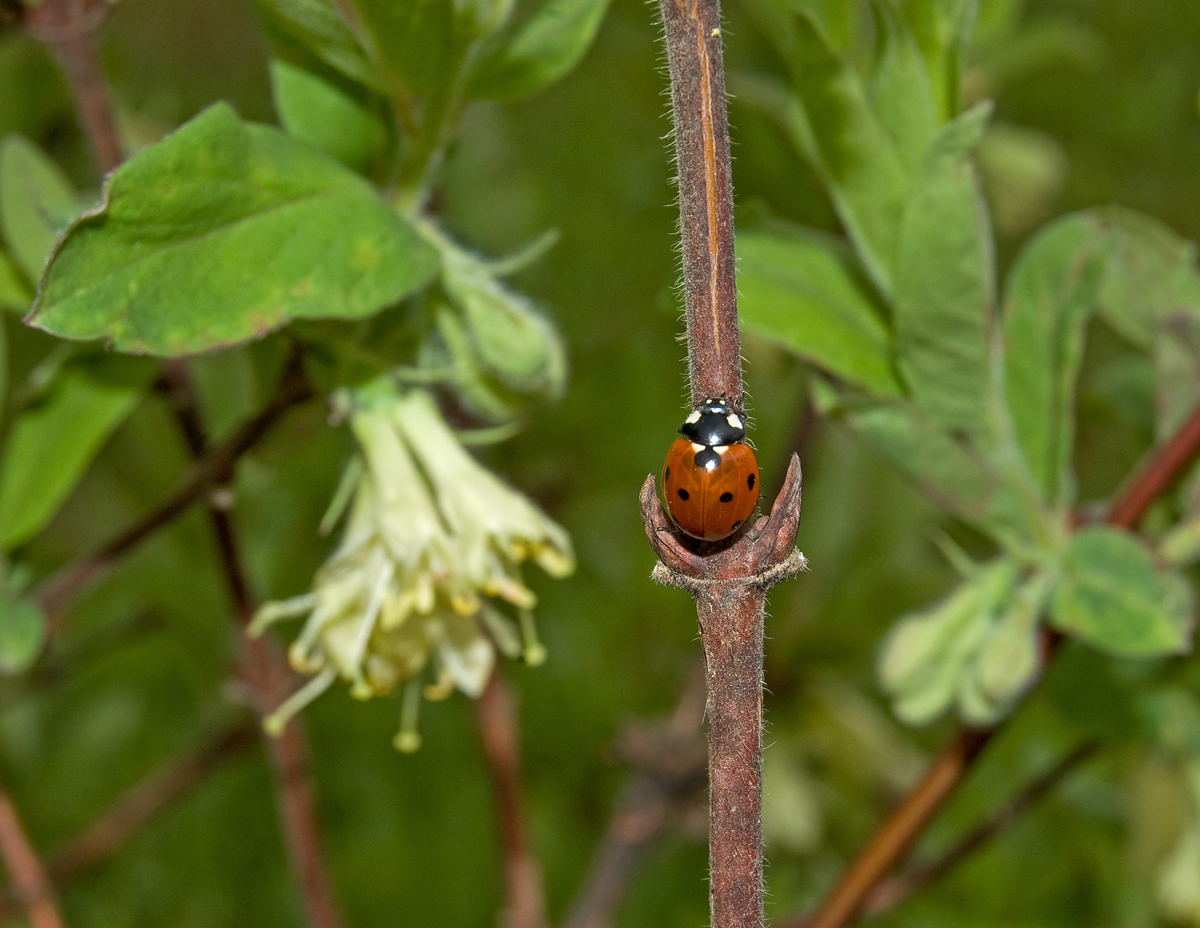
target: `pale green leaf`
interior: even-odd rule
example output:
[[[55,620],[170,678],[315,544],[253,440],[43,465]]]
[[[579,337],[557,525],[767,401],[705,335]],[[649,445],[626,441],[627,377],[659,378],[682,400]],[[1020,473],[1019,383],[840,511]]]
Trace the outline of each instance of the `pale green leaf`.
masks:
[[[337,0],[252,0],[263,22],[264,29],[277,55],[292,64],[318,73],[334,80],[341,79],[355,85],[376,90],[381,88],[379,74],[358,39],[348,26],[337,8]]]
[[[56,239],[78,213],[80,208],[73,188],[59,169],[41,150],[20,135],[9,135],[0,142],[0,229],[17,264],[31,282],[39,280]]]
[[[608,6],[608,0],[545,0],[544,4],[522,28],[479,62],[472,76],[469,93],[475,98],[509,100],[531,95],[560,79],[579,63],[594,39]]]
[[[957,115],[960,103],[959,80],[962,67],[962,50],[967,40],[976,4],[973,0],[904,0],[899,6],[924,58],[931,95],[939,124]]]
[[[1193,607],[1190,583],[1178,572],[1156,569],[1150,551],[1132,535],[1111,527],[1086,528],[1073,537],[1064,557],[1062,579],[1053,600],[1052,621],[1056,628],[1105,652],[1122,657],[1148,657],[1189,652],[1193,626]]]
[[[383,142],[383,129],[377,118],[356,100],[314,73],[276,59],[269,64],[274,102],[280,121],[289,134],[323,151],[360,173],[368,173]]]
[[[909,176],[891,138],[873,113],[860,80],[853,68],[840,56],[806,15],[796,17],[796,47],[792,62],[793,82],[798,98],[783,107],[777,102],[771,108],[801,153],[827,185],[837,211],[869,274],[886,297],[892,295],[895,249]]]
[[[874,7],[880,28],[880,50],[868,87],[870,102],[879,122],[890,136],[909,173],[920,164],[942,121],[931,87],[925,59],[898,4],[891,0],[877,0]]]
[[[1102,280],[1110,239],[1093,217],[1079,213],[1059,220],[1042,230],[1018,255],[1007,280],[1003,317],[1006,398],[1012,421],[1028,467],[1047,499],[1064,506],[1073,502],[1074,490],[1071,466],[1074,437],[1074,405],[1075,385],[1082,360],[1085,329]]]
[[[981,105],[948,124],[930,149],[907,198],[898,243],[895,281],[896,361],[916,402],[944,428],[978,434],[988,423],[989,356],[988,343],[993,284],[992,240],[986,211],[971,160],[971,151],[981,134],[991,106]]]
[[[830,239],[800,231],[790,234],[779,232],[744,232],[737,237],[739,309],[740,322],[746,329],[769,339],[847,381],[862,384],[876,394],[898,394],[889,359],[889,336],[879,310],[848,249]]]
[[[64,502],[102,445],[132,410],[156,371],[150,362],[132,364],[127,361],[120,366],[110,363],[95,365],[77,364],[64,368],[46,397],[37,405],[27,409],[16,418],[5,443],[0,472],[0,549],[9,550],[30,539],[45,526]]]
[[[437,254],[405,221],[386,208],[369,184],[338,163],[270,127],[242,122],[228,106],[218,103],[157,145],[129,160],[110,177],[103,207],[78,220],[53,256],[31,318],[33,324],[62,337],[77,339],[105,338],[121,351],[174,355],[203,351],[256,338],[298,318],[361,318],[394,303],[429,280],[437,268]]]

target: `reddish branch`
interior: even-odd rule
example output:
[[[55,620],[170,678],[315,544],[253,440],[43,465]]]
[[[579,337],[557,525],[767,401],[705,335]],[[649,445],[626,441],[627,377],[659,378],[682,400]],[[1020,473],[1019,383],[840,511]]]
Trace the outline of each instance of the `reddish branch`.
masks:
[[[962,729],[936,758],[927,773],[877,831],[813,916],[790,923],[786,928],[840,928],[859,914],[872,890],[896,864],[957,787],[997,728],[981,730]],[[1181,476],[1200,453],[1200,405],[1170,439],[1154,451],[1144,465],[1138,468],[1126,483],[1107,519],[1109,524],[1132,532],[1150,506],[1173,482]],[[1043,637],[1047,659],[1053,655],[1061,638],[1048,630]]]
[[[1100,743],[1090,740],[1078,746],[1048,771],[1030,783],[991,817],[984,821],[938,858],[878,884],[868,896],[863,906],[864,914],[876,914],[892,907],[911,894],[940,879],[989,842],[1017,822],[1022,815],[1050,793],[1073,771],[1097,752]]]
[[[299,718],[293,717],[278,737],[266,739],[275,774],[277,797],[288,854],[299,881],[309,923],[314,928],[343,928],[324,865],[305,740]],[[238,670],[261,717],[266,715],[286,699],[293,689],[293,678],[284,653],[272,640],[243,636]],[[244,630],[256,612],[230,511],[231,495],[223,494],[209,498],[209,516],[218,544],[219,555],[237,620]],[[199,461],[208,455],[207,440],[195,392],[184,361],[170,361],[164,368],[163,383],[190,452]],[[226,472],[223,483],[227,483],[233,473]]]
[[[25,25],[28,32],[51,50],[66,76],[80,121],[101,174],[106,174],[122,163],[122,155],[111,102],[100,65],[93,34],[114,0],[44,0],[38,5],[30,5],[25,12]]]
[[[24,910],[32,928],[63,928],[64,924],[53,897],[53,890],[45,869],[28,839],[16,810],[6,792],[0,786],[0,850],[18,902]]]
[[[519,736],[511,699],[501,671],[497,665],[483,692],[475,702],[476,717],[494,794],[494,804],[498,814],[505,882],[506,906],[502,923],[505,928],[543,928],[546,923],[542,874],[526,825],[521,780]]]
[[[725,397],[740,412],[742,407],[741,363],[736,298],[732,180],[718,0],[661,0],[671,84],[678,176],[683,283],[685,297],[691,395],[693,406],[710,397]]]
[[[727,542],[698,546],[678,535],[656,496],[653,478],[647,478],[640,498],[648,539],[661,560],[654,573],[659,581],[684,588],[695,596],[705,658],[709,726],[710,848],[710,904],[712,928],[759,928],[763,923],[761,803],[763,628],[766,593],[772,584],[804,567],[803,556],[793,549],[801,505],[799,459],[793,455],[784,486],[770,515]],[[722,396],[740,411],[743,395],[736,298],[731,169],[723,69],[719,3],[715,0],[660,0],[671,82],[681,218],[680,229],[692,401]]]

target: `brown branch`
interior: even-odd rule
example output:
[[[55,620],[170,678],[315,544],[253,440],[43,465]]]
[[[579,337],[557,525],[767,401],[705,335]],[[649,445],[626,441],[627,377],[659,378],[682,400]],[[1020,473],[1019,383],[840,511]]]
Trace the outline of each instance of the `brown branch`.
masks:
[[[113,855],[124,845],[133,833],[202,783],[226,761],[258,742],[257,731],[248,725],[239,725],[222,731],[197,750],[167,763],[152,772],[128,790],[109,811],[61,849],[49,860],[48,871],[56,883],[71,879]]]
[[[697,792],[707,784],[705,748],[701,739],[705,701],[705,682],[702,672],[692,673],[666,728],[648,733],[634,729],[625,731],[618,744],[618,752],[641,768],[619,796],[604,837],[593,858],[582,887],[569,912],[564,928],[608,928],[635,872],[658,837],[694,800]]]
[[[7,793],[0,786],[0,849],[19,903],[26,913],[32,928],[63,928],[64,924],[53,897],[53,889],[45,870],[26,834],[16,810]]]
[[[481,741],[492,784],[504,864],[506,905],[502,921],[503,928],[543,928],[546,923],[542,874],[527,827],[521,783],[519,735],[511,698],[501,670],[497,665],[484,690],[474,703]]]
[[[889,909],[911,894],[939,880],[988,843],[1016,823],[1022,815],[1055,789],[1067,776],[1099,750],[1099,741],[1088,741],[1079,745],[1064,757],[1052,768],[1031,782],[991,817],[981,823],[941,856],[877,885],[866,898],[863,908],[865,914],[872,915]]]
[[[683,282],[686,311],[692,405],[708,398],[725,397],[739,413],[742,408],[741,362],[736,299],[733,206],[730,151],[718,0],[661,0],[671,84],[678,176]]]
[[[878,830],[812,916],[787,923],[784,928],[841,928],[860,912],[869,894],[894,866],[952,794],[997,728],[980,730],[962,729],[936,758],[926,774]],[[1153,501],[1183,474],[1200,453],[1200,405],[1170,439],[1155,450],[1145,464],[1126,481],[1107,520],[1109,525],[1133,531]],[[1058,633],[1047,629],[1043,633],[1044,663],[1052,657],[1062,639]]]
[[[343,928],[325,869],[305,739],[299,718],[293,716],[278,737],[266,739],[275,775],[277,796],[288,855],[299,882],[309,924],[314,928]],[[249,690],[260,716],[265,716],[285,699],[292,689],[292,675],[283,652],[273,641],[243,636],[238,674]],[[231,496],[226,493],[210,497],[208,511],[218,545],[219,557],[239,625],[244,630],[256,612],[230,511]],[[185,362],[177,360],[166,363],[163,378],[164,386],[189,449],[197,461],[208,458],[208,445],[197,398]],[[300,348],[294,347],[289,365],[302,363]],[[233,473],[229,467],[218,477],[222,486],[230,481]]]
[[[25,13],[25,27],[30,34],[49,48],[65,75],[80,121],[101,174],[107,174],[118,166],[123,158],[111,102],[100,65],[94,34],[111,4],[110,0],[44,0],[38,5],[29,7]]]
[[[313,390],[304,373],[302,359],[297,351],[287,364],[274,395],[260,412],[235,429],[231,435],[203,456],[173,494],[155,509],[120,533],[96,552],[65,567],[44,582],[35,593],[35,601],[52,619],[66,610],[70,602],[132,548],[185,511],[206,493],[227,479],[238,459],[257,445],[288,410],[313,396]]]

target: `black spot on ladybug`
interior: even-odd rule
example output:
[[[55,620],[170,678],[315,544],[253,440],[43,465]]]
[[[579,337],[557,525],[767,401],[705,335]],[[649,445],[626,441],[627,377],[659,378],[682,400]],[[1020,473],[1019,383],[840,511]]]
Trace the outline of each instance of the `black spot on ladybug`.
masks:
[[[665,469],[664,476],[664,481],[669,480],[670,478],[670,470],[669,466]]]
[[[756,480],[756,475],[752,473],[748,475],[747,482],[748,489],[753,490]]]
[[[680,498],[685,501],[689,499],[689,492],[685,489],[681,488],[677,491]]]
[[[731,532],[735,530],[742,524],[742,520],[738,520],[733,523],[730,530]]]
[[[730,492],[726,492],[720,495],[720,501],[726,503],[732,501],[734,495]]]

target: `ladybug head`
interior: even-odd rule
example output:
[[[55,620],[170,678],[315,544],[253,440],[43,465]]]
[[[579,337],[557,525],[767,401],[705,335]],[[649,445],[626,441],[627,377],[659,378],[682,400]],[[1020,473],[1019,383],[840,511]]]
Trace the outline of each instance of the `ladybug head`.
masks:
[[[710,447],[721,446],[739,443],[745,441],[745,427],[742,419],[724,399],[707,399],[690,413],[679,430],[683,436],[693,442]]]

